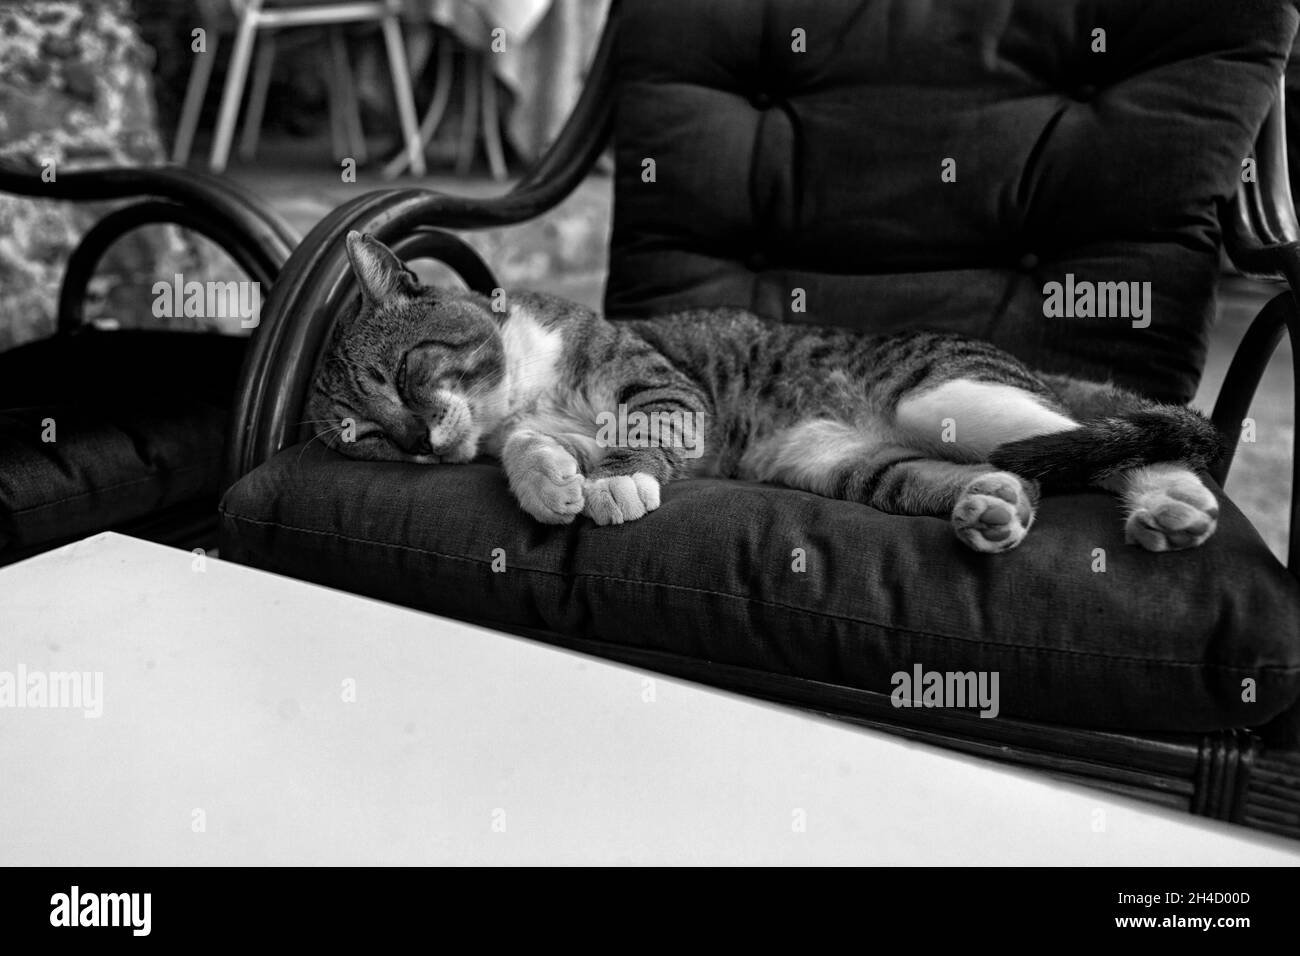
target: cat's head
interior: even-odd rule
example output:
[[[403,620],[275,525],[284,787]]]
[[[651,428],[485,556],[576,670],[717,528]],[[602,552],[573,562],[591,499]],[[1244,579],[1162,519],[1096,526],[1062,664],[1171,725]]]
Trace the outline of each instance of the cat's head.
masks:
[[[475,293],[426,287],[387,247],[370,237],[354,231],[347,235],[347,254],[362,293],[361,307],[354,319],[340,321],[314,383],[306,411],[315,431],[329,446],[355,459],[411,461],[423,464],[468,462],[478,453],[480,440],[494,429],[505,413],[504,354],[497,318],[485,297]]]

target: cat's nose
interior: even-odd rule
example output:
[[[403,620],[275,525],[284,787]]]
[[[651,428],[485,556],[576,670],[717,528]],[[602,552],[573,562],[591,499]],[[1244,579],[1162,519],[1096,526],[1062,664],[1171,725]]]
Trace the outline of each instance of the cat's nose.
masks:
[[[436,454],[442,454],[459,443],[463,436],[469,417],[468,409],[464,405],[451,401],[445,401],[429,419],[428,438]]]
[[[405,429],[400,441],[396,442],[406,454],[414,455],[433,454],[430,432],[422,424],[418,423]]]

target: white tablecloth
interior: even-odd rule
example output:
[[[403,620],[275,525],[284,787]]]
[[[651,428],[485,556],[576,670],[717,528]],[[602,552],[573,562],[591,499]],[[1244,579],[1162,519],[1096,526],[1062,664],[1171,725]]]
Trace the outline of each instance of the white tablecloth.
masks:
[[[505,50],[492,58],[495,73],[512,95],[505,118],[506,134],[516,149],[526,158],[535,157],[555,137],[581,91],[586,71],[606,18],[610,0],[407,0],[409,17],[424,18],[452,30],[463,43],[475,49],[489,49],[494,28],[505,28]]]

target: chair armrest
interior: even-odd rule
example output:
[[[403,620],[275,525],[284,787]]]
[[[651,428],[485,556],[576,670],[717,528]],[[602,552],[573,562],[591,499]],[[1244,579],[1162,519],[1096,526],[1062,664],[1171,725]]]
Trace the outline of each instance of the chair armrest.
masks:
[[[60,333],[69,333],[83,326],[86,291],[102,257],[121,236],[144,225],[157,224],[177,225],[206,237],[223,249],[251,279],[267,290],[271,288],[286,257],[278,251],[258,244],[247,233],[205,209],[200,209],[165,200],[143,200],[115,210],[97,222],[84,236],[69,258],[61,286],[58,307],[58,328]]]
[[[201,215],[203,220],[226,236],[233,237],[241,252],[263,272],[273,275],[286,262],[298,239],[294,230],[259,198],[228,180],[176,167],[116,167],[74,172],[59,172],[54,181],[45,182],[39,172],[8,161],[0,161],[0,191],[37,199],[87,201],[148,197],[162,199]]]
[[[1289,334],[1292,351],[1293,375],[1293,400],[1297,422],[1300,423],[1300,311],[1294,291],[1287,290],[1271,299],[1255,318],[1233,357],[1213,410],[1212,420],[1224,439],[1224,452],[1210,473],[1222,485],[1226,480],[1238,444],[1244,421],[1262,376],[1281,341],[1284,330]],[[1300,579],[1300,448],[1293,449],[1288,552],[1288,569]]]
[[[472,289],[489,294],[498,283],[472,247],[443,229],[469,230],[509,225],[529,220],[556,206],[584,180],[607,145],[612,131],[615,101],[613,47],[619,1],[614,0],[581,96],[554,142],[510,192],[491,198],[463,198],[429,190],[392,188],[367,192],[333,211],[316,226],[291,255],[262,310],[261,322],[244,367],[232,416],[226,475],[226,487],[300,437],[302,413],[310,382],[336,320],[347,311],[358,293],[346,260],[345,237],[352,229],[372,235],[403,257],[436,257],[457,271]]]

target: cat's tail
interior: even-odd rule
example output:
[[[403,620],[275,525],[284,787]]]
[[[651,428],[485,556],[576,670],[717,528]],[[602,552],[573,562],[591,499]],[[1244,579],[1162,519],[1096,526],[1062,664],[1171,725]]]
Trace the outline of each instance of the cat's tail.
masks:
[[[1220,433],[1202,413],[1177,405],[1160,405],[1139,411],[1085,421],[1074,429],[1015,441],[998,446],[988,458],[998,468],[1041,482],[1044,486],[1062,488],[1092,485],[1128,469],[1165,462],[1180,462],[1195,470],[1206,469],[1224,450]]]

